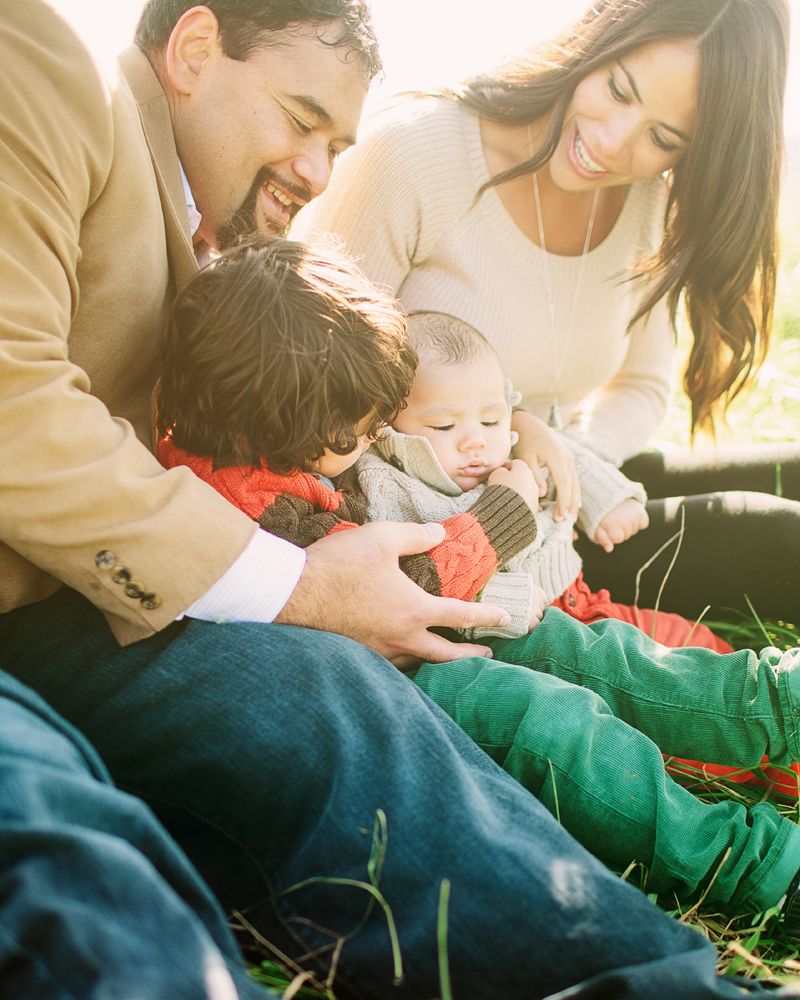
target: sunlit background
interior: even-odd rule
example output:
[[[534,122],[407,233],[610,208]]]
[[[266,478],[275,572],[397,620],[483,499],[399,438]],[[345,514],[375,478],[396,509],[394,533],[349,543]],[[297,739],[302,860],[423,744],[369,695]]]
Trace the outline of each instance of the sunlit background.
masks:
[[[550,36],[577,16],[588,6],[588,0],[561,0],[557,3],[540,0],[416,0],[371,0],[385,66],[385,77],[373,90],[369,103],[373,105],[397,90],[451,82],[494,64],[504,56]],[[95,51],[110,61],[114,54],[129,43],[143,0],[50,0],[78,26]],[[787,101],[786,129],[789,136],[800,138],[800,29],[795,30]]]

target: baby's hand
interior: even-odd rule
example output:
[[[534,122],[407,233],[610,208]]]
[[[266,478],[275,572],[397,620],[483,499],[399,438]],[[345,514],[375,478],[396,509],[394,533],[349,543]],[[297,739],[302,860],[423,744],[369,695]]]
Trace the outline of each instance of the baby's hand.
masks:
[[[534,630],[542,620],[544,612],[549,603],[543,589],[537,585],[532,586],[530,609],[529,632]]]
[[[489,485],[497,484],[507,486],[520,494],[535,514],[539,508],[539,487],[528,465],[522,460],[514,459],[497,468],[491,472],[487,481]]]
[[[638,501],[630,498],[625,500],[604,517],[598,526],[593,540],[607,552],[613,551],[614,546],[627,540],[638,532],[648,527],[649,520],[645,507]]]

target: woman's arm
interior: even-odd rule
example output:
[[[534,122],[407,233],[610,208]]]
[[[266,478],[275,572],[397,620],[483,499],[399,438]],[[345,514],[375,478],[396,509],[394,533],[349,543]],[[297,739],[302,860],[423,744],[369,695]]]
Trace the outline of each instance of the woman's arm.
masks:
[[[676,353],[675,334],[669,319],[666,303],[662,301],[656,304],[651,313],[637,322],[628,335],[628,348],[622,364],[611,380],[593,394],[587,406],[587,417],[579,435],[580,439],[602,457],[618,466],[644,448],[665,415],[672,387]]]

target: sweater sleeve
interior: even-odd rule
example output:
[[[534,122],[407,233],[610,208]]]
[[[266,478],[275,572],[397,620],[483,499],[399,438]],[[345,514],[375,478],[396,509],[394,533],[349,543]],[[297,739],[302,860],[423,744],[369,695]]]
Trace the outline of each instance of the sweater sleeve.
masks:
[[[648,500],[643,485],[630,480],[625,476],[612,464],[599,457],[589,448],[582,445],[565,434],[564,439],[573,454],[581,493],[581,507],[578,513],[577,526],[592,540],[598,526],[604,517],[626,499],[633,499],[643,504]]]
[[[401,564],[407,574],[431,594],[472,600],[500,566],[532,542],[536,531],[535,517],[520,495],[505,486],[494,485],[485,490],[469,511],[442,521],[446,531],[445,539],[426,553],[403,557]]]
[[[477,598],[479,602],[500,607],[511,615],[512,623],[507,627],[495,626],[479,627],[462,630],[462,636],[469,641],[479,640],[490,637],[517,638],[526,635],[530,630],[530,611],[534,584],[531,575],[526,572],[509,572],[501,570],[490,579]]]
[[[443,156],[443,150],[452,148],[452,142],[442,142],[440,117],[430,113],[436,102],[415,98],[377,115],[368,133],[338,159],[326,192],[308,205],[293,224],[291,235],[302,240],[335,233],[371,280],[398,293],[408,273],[431,253],[452,219],[467,211],[474,192],[455,184],[456,164],[452,153]]]
[[[675,335],[669,320],[666,303],[662,301],[656,304],[650,314],[638,321],[630,331],[628,348],[623,363],[611,380],[593,394],[590,400],[582,437],[588,445],[618,466],[641,450],[653,434],[665,415],[672,387],[676,354]]]

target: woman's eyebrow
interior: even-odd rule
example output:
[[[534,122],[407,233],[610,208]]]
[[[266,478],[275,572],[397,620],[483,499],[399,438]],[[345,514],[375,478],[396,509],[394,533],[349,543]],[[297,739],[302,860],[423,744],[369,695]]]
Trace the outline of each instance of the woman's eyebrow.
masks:
[[[640,93],[636,84],[635,79],[631,73],[620,59],[617,63],[625,75],[633,93],[639,104],[643,103]],[[679,129],[665,122],[662,121],[658,123],[666,130],[674,134],[688,144],[692,139]]]

